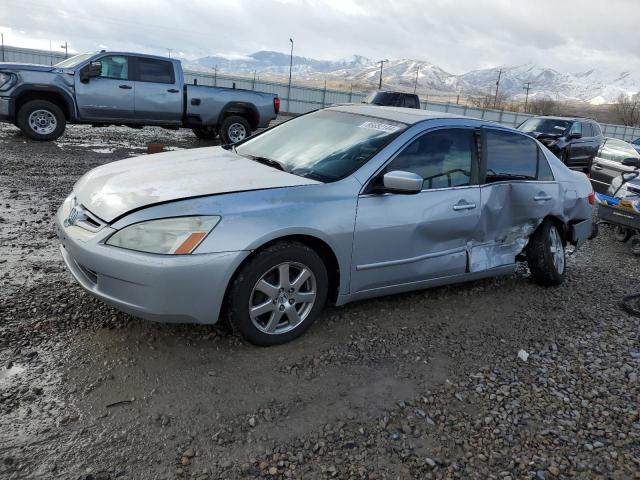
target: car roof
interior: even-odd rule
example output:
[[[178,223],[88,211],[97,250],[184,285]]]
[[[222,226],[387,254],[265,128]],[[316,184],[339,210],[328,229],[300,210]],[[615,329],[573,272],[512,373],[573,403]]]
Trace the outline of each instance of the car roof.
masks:
[[[380,89],[373,91],[376,93],[388,93],[406,95],[417,96],[417,94],[413,93],[402,92],[393,90]]]
[[[108,51],[101,51],[95,52],[91,55],[103,54],[108,55],[114,55],[131,56],[140,57],[159,60],[174,62],[179,61],[178,59],[162,56],[142,53],[121,51],[112,51],[106,50]]]
[[[427,120],[440,119],[470,119],[476,121],[484,122],[489,124],[494,122],[487,122],[476,118],[465,116],[427,110],[398,107],[381,106],[366,104],[344,104],[328,107],[326,110],[338,111],[363,115],[400,122],[411,125]]]
[[[557,120],[574,121],[591,121],[596,122],[593,119],[585,117],[573,117],[555,116],[551,116],[542,115],[538,116],[535,116],[530,118],[541,118]]]

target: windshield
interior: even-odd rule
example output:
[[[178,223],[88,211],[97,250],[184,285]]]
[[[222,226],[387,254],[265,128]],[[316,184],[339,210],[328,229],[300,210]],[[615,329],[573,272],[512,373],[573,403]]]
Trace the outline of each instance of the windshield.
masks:
[[[286,122],[256,137],[245,142],[235,149],[238,154],[258,160],[269,161],[290,173],[327,182],[335,181],[350,175],[363,165],[388,142],[406,128],[407,124],[384,119],[337,111],[321,110]]]
[[[58,68],[70,68],[75,66],[87,59],[91,57],[94,54],[81,54],[74,56],[56,64],[54,66]]]
[[[572,123],[569,121],[556,119],[542,118],[532,118],[525,121],[518,129],[524,132],[532,132],[563,135]]]

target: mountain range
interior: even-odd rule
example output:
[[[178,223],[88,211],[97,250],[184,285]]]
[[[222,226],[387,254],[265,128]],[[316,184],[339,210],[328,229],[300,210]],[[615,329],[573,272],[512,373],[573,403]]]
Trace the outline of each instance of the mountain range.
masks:
[[[418,75],[417,87],[418,93],[480,95],[493,94],[500,69],[500,93],[507,97],[524,100],[526,83],[530,85],[529,98],[544,97],[560,100],[570,100],[598,104],[614,102],[621,94],[632,94],[640,91],[640,72],[607,72],[594,68],[578,73],[568,73],[530,63],[470,71],[459,75],[452,74],[429,62],[409,59],[398,59],[385,62],[383,72],[383,83],[385,88],[396,88],[413,89]],[[378,83],[380,63],[359,55],[354,55],[345,59],[330,61],[297,56],[293,57],[293,78],[308,80],[326,79],[367,84],[374,88]],[[186,62],[188,67],[200,70],[215,68],[220,72],[250,74],[255,73],[263,78],[267,76],[288,76],[290,58],[288,54],[271,51],[260,51],[243,57],[209,56]]]

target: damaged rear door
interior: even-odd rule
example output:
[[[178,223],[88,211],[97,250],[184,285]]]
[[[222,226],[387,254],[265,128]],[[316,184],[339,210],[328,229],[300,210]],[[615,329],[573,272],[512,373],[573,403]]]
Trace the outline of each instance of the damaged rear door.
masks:
[[[481,212],[479,225],[470,252],[470,271],[475,272],[515,263],[517,255],[524,249],[530,236],[546,216],[558,214],[560,190],[545,156],[536,141],[525,135],[515,132],[484,126],[483,131],[481,171],[480,169]]]
[[[479,220],[480,193],[478,183],[479,162],[477,156],[476,131],[470,128],[443,128],[420,134],[408,143],[371,181],[359,196],[353,246],[351,292],[356,292],[418,282],[435,278],[446,277],[465,273],[467,269],[467,245],[476,230]],[[423,178],[422,192],[413,194],[396,193],[380,190],[382,176],[389,171],[401,171],[415,173]]]

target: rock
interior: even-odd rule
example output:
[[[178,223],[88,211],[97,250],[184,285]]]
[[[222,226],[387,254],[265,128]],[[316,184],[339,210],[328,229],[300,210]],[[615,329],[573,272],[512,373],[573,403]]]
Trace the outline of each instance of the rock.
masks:
[[[189,458],[191,458],[195,456],[195,453],[193,449],[191,448],[189,448],[183,452],[183,456]]]
[[[256,421],[255,417],[250,417],[248,422],[250,427],[253,428],[256,426]]]

